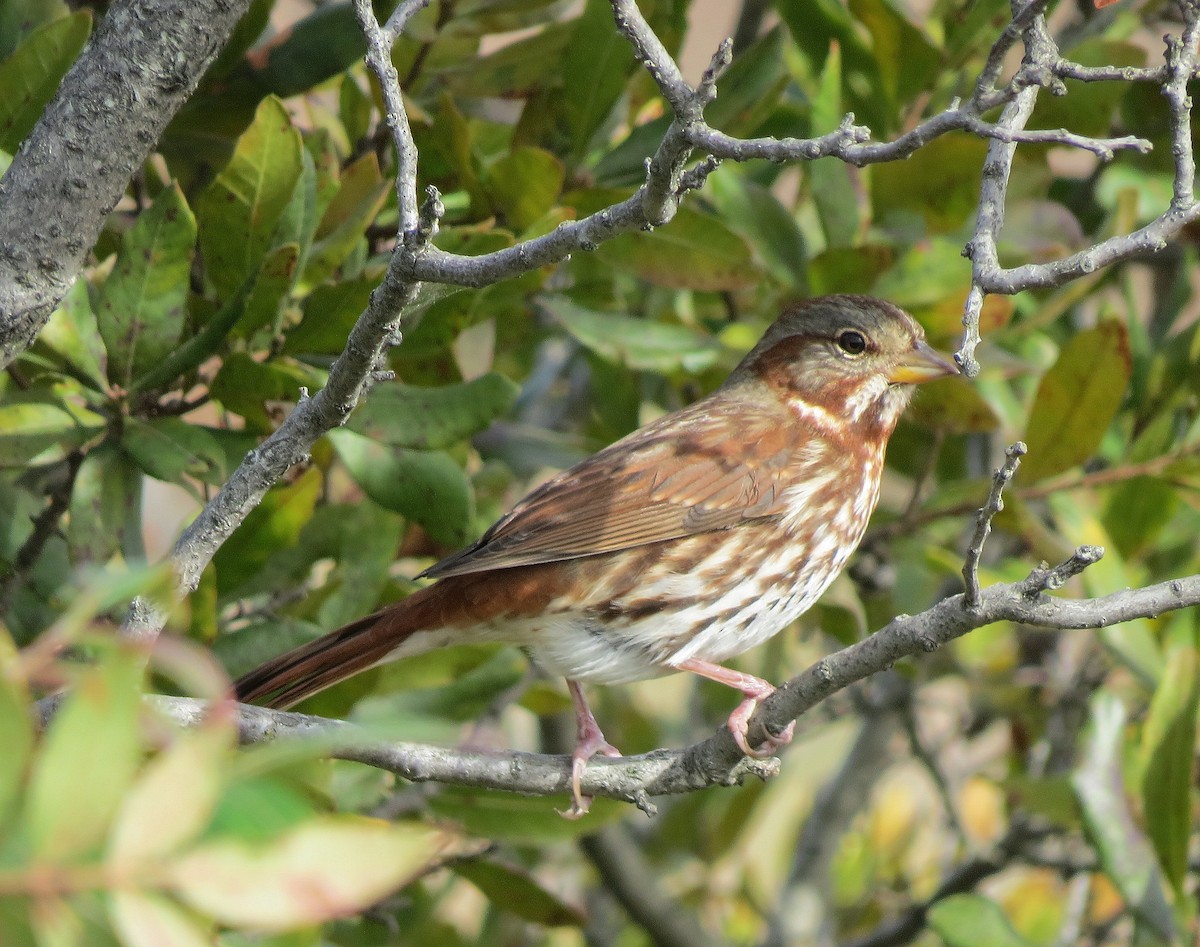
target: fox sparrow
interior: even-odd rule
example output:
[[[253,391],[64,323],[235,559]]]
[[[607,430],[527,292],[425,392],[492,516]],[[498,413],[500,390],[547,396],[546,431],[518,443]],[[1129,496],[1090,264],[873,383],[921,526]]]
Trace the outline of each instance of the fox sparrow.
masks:
[[[422,573],[439,581],[386,608],[283,655],[244,676],[236,684],[238,699],[285,707],[369,667],[454,643],[494,641],[520,645],[543,670],[566,678],[576,711],[579,735],[572,763],[573,815],[587,811],[579,781],[589,758],[597,752],[615,756],[588,707],[581,683],[619,684],[685,670],[736,688],[744,697],[727,724],[742,752],[758,755],[747,741],[747,725],[758,703],[774,690],[768,682],[718,665],[775,635],[811,606],[841,570],[862,536],[878,497],[885,446],[917,383],[956,373],[955,366],[924,343],[922,328],[906,313],[888,302],[861,295],[836,295],[814,299],[785,311],[718,390],[688,407],[649,424],[536,488],[473,544]],[[767,753],[791,739],[791,729],[765,741]]]

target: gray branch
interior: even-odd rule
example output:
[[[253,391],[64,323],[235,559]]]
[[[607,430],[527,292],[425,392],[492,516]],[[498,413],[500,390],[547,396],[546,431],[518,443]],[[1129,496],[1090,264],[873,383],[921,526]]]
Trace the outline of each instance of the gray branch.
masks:
[[[1149,617],[1200,604],[1200,574],[1089,599],[1065,599],[1046,594],[1099,558],[1100,550],[1086,546],[1054,569],[1039,568],[1023,581],[994,585],[982,591],[977,608],[967,609],[963,595],[952,596],[916,616],[899,616],[864,640],[828,656],[790,680],[764,702],[750,725],[777,732],[835,693],[910,656],[934,650],[975,629],[1003,620],[1053,629],[1088,629]],[[570,793],[569,757],[519,752],[484,752],[407,743],[374,742],[352,723],[242,704],[239,708],[242,740],[253,745],[283,739],[312,739],[332,757],[359,762],[389,771],[413,782],[433,781],[542,796]],[[588,764],[581,786],[585,795],[618,798],[653,812],[649,797],[686,793],[717,785],[736,785],[748,777],[767,778],[777,773],[780,761],[743,758],[725,727],[704,742],[679,750],[664,750],[623,758],[597,758]],[[207,702],[189,698],[153,697],[154,702],[166,716],[188,725],[198,722],[207,711]]]
[[[407,275],[426,248],[424,240],[434,232],[440,203],[432,194],[422,210],[416,203],[416,152],[390,56],[391,44],[375,17],[369,0],[357,0],[355,7],[368,41],[368,62],[380,82],[386,102],[401,113],[388,119],[400,157],[397,184],[401,233],[382,283],[372,292],[366,309],[357,320],[342,352],[332,366],[326,385],[312,397],[302,397],[290,415],[260,446],[250,451],[213,499],[181,534],[171,554],[181,596],[193,591],[216,551],[259,503],[268,490],[294,465],[305,461],[313,444],[328,431],[344,424],[380,368],[388,348],[400,339],[400,315],[416,294],[420,285]],[[122,633],[135,640],[152,641],[164,626],[168,612],[162,604],[139,598],[132,603]],[[398,12],[421,5],[407,3]]]
[[[967,608],[973,608],[978,605],[980,594],[978,570],[984,546],[990,533],[995,516],[1004,509],[1003,492],[1014,476],[1027,449],[1025,442],[1017,441],[1005,450],[1005,463],[994,472],[992,486],[985,504],[978,511],[976,529],[967,551],[962,572],[964,578],[965,592],[964,600]]]
[[[249,0],[126,0],[112,4],[87,47],[64,79],[57,94],[15,156],[0,182],[0,369],[26,350],[76,279],[108,215],[178,109],[186,101],[249,5]]]
[[[957,359],[965,374],[974,376],[979,370],[974,354],[980,341],[979,318],[986,293],[1010,295],[1029,289],[1055,287],[1113,264],[1162,250],[1189,223],[1200,217],[1194,191],[1195,165],[1191,129],[1191,100],[1187,94],[1187,83],[1197,74],[1197,39],[1200,32],[1200,4],[1193,0],[1178,0],[1184,23],[1180,37],[1167,36],[1164,65],[1156,70],[1119,67],[1085,67],[1063,59],[1048,32],[1037,0],[1024,7],[1012,21],[1028,20],[1023,29],[1026,57],[1010,88],[1020,88],[995,125],[997,129],[984,166],[974,235],[963,252],[972,262],[972,283],[963,317],[964,333]],[[1004,207],[1015,143],[1029,138],[1024,126],[1033,110],[1039,85],[1051,85],[1064,77],[1085,81],[1148,81],[1160,84],[1170,110],[1172,151],[1175,167],[1173,196],[1169,206],[1153,221],[1132,233],[1116,235],[1059,260],[1004,269],[999,263],[996,246],[1003,223]]]

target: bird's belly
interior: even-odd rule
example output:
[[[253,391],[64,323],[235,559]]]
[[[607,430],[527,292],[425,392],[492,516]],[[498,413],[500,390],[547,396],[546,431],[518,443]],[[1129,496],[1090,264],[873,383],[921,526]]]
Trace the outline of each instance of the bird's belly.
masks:
[[[637,584],[637,594],[604,599],[605,605],[588,607],[576,601],[552,615],[542,616],[520,638],[533,661],[546,672],[589,683],[615,685],[669,674],[678,663],[691,659],[719,663],[757,646],[785,629],[817,600],[841,568],[849,551],[836,548],[831,534],[827,556],[824,548],[812,549],[819,554],[799,560],[790,555],[746,554],[754,562],[726,563],[726,568],[744,572],[740,582],[723,581],[705,561],[686,572],[647,570]],[[813,537],[816,547],[824,546],[825,537]]]

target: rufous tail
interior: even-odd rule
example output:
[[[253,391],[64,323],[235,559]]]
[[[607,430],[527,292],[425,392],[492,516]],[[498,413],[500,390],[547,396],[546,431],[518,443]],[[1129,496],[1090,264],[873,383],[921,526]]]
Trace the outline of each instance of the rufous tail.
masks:
[[[382,661],[398,649],[415,633],[430,628],[430,616],[426,607],[431,589],[426,589],[393,606],[355,621],[266,662],[235,682],[236,700],[277,708],[287,708]],[[427,648],[415,648],[411,653],[418,653]]]

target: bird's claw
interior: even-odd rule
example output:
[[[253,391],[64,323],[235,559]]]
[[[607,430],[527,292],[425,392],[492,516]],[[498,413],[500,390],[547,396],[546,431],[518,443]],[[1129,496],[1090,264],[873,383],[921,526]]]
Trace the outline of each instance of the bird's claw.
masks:
[[[610,757],[620,757],[621,753],[604,739],[602,734],[597,731],[598,740],[581,742],[572,753],[571,778],[572,792],[572,805],[566,810],[557,810],[562,817],[575,821],[588,813],[592,797],[582,794],[581,783],[589,759],[598,753]]]
[[[759,698],[746,698],[731,714],[727,722],[727,726],[739,750],[746,756],[756,759],[764,759],[773,756],[780,748],[789,744],[794,736],[795,721],[791,721],[779,734],[768,733],[762,744],[758,748],[751,747],[748,741],[748,730],[749,722],[758,706]]]
[[[580,818],[588,812],[592,798],[582,794],[581,782],[588,761],[598,753],[612,757],[619,757],[621,753],[606,740],[591,711],[579,682],[568,679],[567,684],[575,707],[577,728],[576,745],[571,758],[572,805],[568,810],[559,812],[563,817],[574,820]]]

